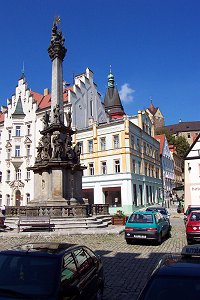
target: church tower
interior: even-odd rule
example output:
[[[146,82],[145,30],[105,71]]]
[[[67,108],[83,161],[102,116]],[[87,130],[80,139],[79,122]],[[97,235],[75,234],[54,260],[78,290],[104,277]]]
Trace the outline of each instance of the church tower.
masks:
[[[107,113],[111,120],[112,119],[118,119],[122,118],[125,114],[120,98],[118,91],[114,84],[114,77],[110,69],[110,72],[108,76],[108,86],[104,100],[104,104],[106,113]]]

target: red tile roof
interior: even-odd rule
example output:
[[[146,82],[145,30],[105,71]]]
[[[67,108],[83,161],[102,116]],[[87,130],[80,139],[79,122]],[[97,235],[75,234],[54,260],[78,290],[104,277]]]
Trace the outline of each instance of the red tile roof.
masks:
[[[154,138],[160,142],[160,154],[162,154],[165,140],[165,135],[163,134],[161,135],[155,135]]]
[[[0,123],[4,122],[4,115],[0,110]]]
[[[38,110],[47,108],[51,106],[51,94],[44,95],[37,93],[33,91],[31,91],[31,95],[32,95],[34,100],[38,103]],[[69,86],[71,87],[65,88],[63,95],[63,100],[64,102],[68,102],[68,90],[74,91],[73,90],[73,86]]]
[[[159,107],[155,108],[152,102],[150,106],[148,109],[152,114],[153,115],[155,115],[156,111],[157,113],[158,108]]]

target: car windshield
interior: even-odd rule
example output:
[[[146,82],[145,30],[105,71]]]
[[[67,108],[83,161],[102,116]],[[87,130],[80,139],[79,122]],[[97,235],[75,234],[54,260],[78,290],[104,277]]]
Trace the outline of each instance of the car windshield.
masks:
[[[152,214],[132,214],[131,217],[130,217],[128,222],[131,223],[153,223],[153,218]]]
[[[190,221],[200,221],[200,212],[193,212],[192,214],[191,212]]]
[[[186,212],[186,215],[188,215],[193,211],[200,210],[200,207],[195,207],[191,208],[188,208]]]
[[[190,299],[199,299],[200,289],[200,283],[199,278],[193,278],[186,277],[188,278],[176,277],[171,278],[169,277],[158,277],[153,279],[150,286],[146,291],[144,297],[141,297],[141,299],[146,300],[161,300],[159,299],[165,300]]]
[[[157,211],[162,214],[165,215],[167,215],[167,211],[166,210],[161,208],[155,208],[157,207],[153,208],[147,208],[146,211]]]
[[[158,212],[164,215],[167,215],[167,211],[166,210],[158,209]]]
[[[38,299],[48,299],[51,294],[55,292],[58,278],[57,272],[58,268],[58,260],[52,257],[40,256],[32,256],[27,253],[23,255],[5,254],[0,254],[0,295],[7,297],[11,296],[15,297],[20,296],[20,298],[31,299],[31,298]]]

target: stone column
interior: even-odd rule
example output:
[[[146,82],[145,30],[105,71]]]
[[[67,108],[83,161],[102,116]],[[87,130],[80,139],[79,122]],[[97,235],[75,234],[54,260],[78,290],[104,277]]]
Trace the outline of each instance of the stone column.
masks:
[[[64,120],[63,107],[63,74],[62,63],[66,54],[67,50],[64,46],[64,39],[62,35],[62,32],[57,30],[57,24],[55,21],[52,28],[52,33],[50,45],[48,49],[48,52],[52,62],[52,85],[51,106],[51,123],[55,122],[54,121],[54,117],[53,110],[56,105],[59,105],[60,111],[60,120],[63,124]]]

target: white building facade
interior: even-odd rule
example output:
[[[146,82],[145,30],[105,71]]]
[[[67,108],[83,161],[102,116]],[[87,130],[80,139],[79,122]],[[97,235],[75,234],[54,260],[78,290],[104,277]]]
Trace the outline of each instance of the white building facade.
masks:
[[[120,209],[127,213],[129,213],[138,207],[145,206],[151,204],[158,203],[161,199],[162,187],[159,152],[159,142],[154,139],[151,135],[136,125],[126,116],[122,119],[113,121],[108,124],[97,125],[95,122],[91,127],[86,130],[79,130],[75,136],[75,141],[80,143],[81,147],[81,161],[88,168],[84,171],[83,182],[83,196],[88,199],[90,204],[108,204],[110,213],[114,213],[115,211]]]

